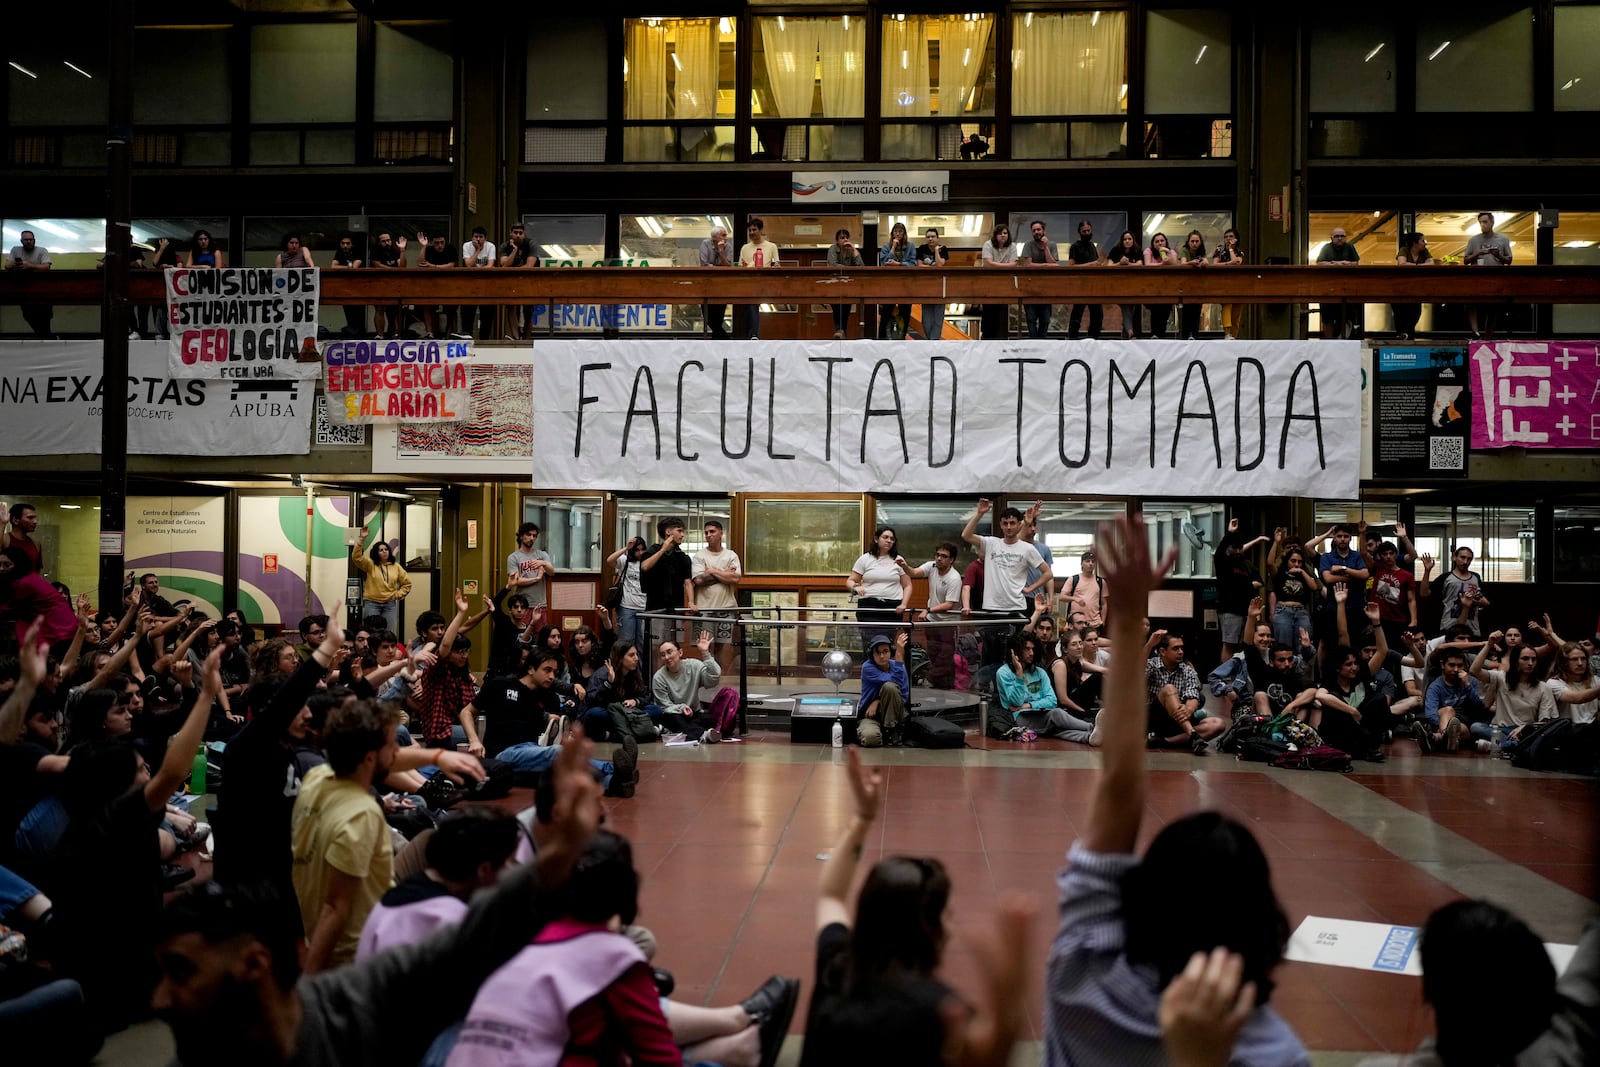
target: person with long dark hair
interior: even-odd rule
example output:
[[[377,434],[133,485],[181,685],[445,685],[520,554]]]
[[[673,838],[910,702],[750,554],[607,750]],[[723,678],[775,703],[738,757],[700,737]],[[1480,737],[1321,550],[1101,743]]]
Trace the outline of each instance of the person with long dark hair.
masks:
[[[401,631],[400,606],[412,589],[412,582],[403,565],[395,559],[392,544],[380,536],[365,555],[358,544],[352,547],[351,562],[364,577],[363,600],[367,613],[384,618],[387,630]]]
[[[1124,230],[1116,244],[1108,250],[1105,262],[1108,267],[1138,267],[1144,265],[1143,254],[1136,237],[1132,231]],[[1122,319],[1121,333],[1122,339],[1138,339],[1142,314],[1141,304],[1119,304]]]
[[[1082,837],[1071,846],[1059,884],[1059,928],[1054,938],[1047,971],[1044,1030],[1045,1060],[1051,1063],[1165,1063],[1158,1020],[1162,990],[1186,971],[1195,957],[1221,948],[1238,961],[1244,1001],[1252,1006],[1233,1039],[1230,1063],[1307,1067],[1310,1059],[1303,1045],[1270,1004],[1273,976],[1290,933],[1287,918],[1273,888],[1268,860],[1249,828],[1218,812],[1203,811],[1168,823],[1140,857],[1136,852],[1149,789],[1146,748],[1147,682],[1136,657],[1119,657],[1105,676],[1105,706],[1097,722],[1103,755]],[[1177,557],[1176,545],[1154,560],[1142,515],[1132,515],[1101,525],[1095,548],[1102,570],[1124,604],[1143,604],[1160,585]],[[1139,649],[1146,641],[1139,612],[1118,610],[1110,618],[1111,643],[1123,650]],[[1251,901],[1249,908],[1211,909],[1201,922],[1176,889],[1204,882],[1217,899]]]
[[[944,864],[932,857],[890,856],[873,865],[851,911],[849,894],[863,846],[880,806],[880,772],[864,770],[855,746],[847,750],[847,772],[854,801],[854,814],[821,869],[816,913],[817,941],[816,981],[808,1014],[800,1067],[873,1067],[888,1063],[926,1067],[948,1063],[944,1053],[955,1047],[974,1056],[973,1062],[1004,1063],[1021,1021],[1021,1006],[1034,908],[1029,898],[1009,895],[1001,901],[997,918],[999,935],[982,958],[989,996],[973,1015],[936,975],[947,944],[946,918],[952,885]]]
[[[872,540],[855,563],[846,581],[847,589],[858,596],[857,621],[894,624],[908,609],[912,583],[903,561],[896,553],[897,535],[893,527],[881,526],[875,532]]]
[[[1004,223],[999,223],[993,228],[990,240],[982,246],[979,265],[986,268],[1007,268],[1015,270],[1018,258],[1018,247],[1013,243],[1009,226]],[[1007,303],[982,305],[980,321],[980,336],[982,340],[1005,339],[1009,336],[1011,304]]]
[[[880,248],[878,266],[913,267],[918,266],[915,247],[911,244],[905,222],[895,222],[891,228],[889,241]],[[905,337],[909,327],[912,304],[880,305],[879,310],[880,319],[878,337],[897,340]]]
[[[1205,268],[1210,262],[1206,254],[1204,237],[1199,230],[1192,230],[1187,236],[1185,242],[1178,251],[1179,260],[1183,265],[1193,268]],[[1179,308],[1179,335],[1183,340],[1197,340],[1202,318],[1203,305],[1200,301],[1185,301]]]
[[[1150,267],[1174,267],[1178,262],[1175,252],[1169,247],[1168,237],[1163,233],[1158,232],[1152,236],[1150,246],[1144,251],[1144,265]],[[1150,335],[1159,338],[1166,336],[1173,308],[1172,304],[1147,304],[1151,319]]]
[[[1401,236],[1400,251],[1396,261],[1400,265],[1430,265],[1434,262],[1428,249],[1426,237],[1418,231]],[[1397,340],[1408,341],[1412,339],[1421,315],[1422,303],[1393,303],[1391,306]]]
[[[197,229],[193,234],[186,265],[191,268],[226,268],[225,254],[214,245],[211,234],[206,229]]]
[[[1491,695],[1492,719],[1487,723],[1473,722],[1468,727],[1480,753],[1491,753],[1519,736],[1526,725],[1559,715],[1552,691],[1543,682],[1543,671],[1538,652],[1532,647],[1524,645],[1517,648],[1514,655],[1508,650],[1503,670],[1487,669],[1486,662],[1492,650],[1504,646],[1504,633],[1495,630],[1479,650],[1470,667],[1470,672]]]

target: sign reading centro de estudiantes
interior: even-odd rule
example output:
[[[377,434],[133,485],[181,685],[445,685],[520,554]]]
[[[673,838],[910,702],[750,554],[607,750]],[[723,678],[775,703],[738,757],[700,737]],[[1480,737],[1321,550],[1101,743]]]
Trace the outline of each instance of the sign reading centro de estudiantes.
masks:
[[[945,202],[949,199],[949,171],[886,170],[882,171],[823,171],[791,172],[791,203],[848,203],[879,204]]]
[[[1360,346],[1357,342],[985,341],[909,344],[885,341],[731,341],[710,345],[626,338],[608,341],[540,340],[533,378],[534,446],[540,483],[655,491],[710,484],[731,491],[941,493],[979,486],[990,492],[1079,492],[1114,495],[1351,496],[1359,488]]]

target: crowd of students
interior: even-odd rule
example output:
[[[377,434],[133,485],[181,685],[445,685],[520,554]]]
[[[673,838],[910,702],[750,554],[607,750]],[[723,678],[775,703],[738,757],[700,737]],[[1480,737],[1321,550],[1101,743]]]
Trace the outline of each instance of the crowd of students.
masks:
[[[154,1012],[172,1027],[182,1065],[229,1059],[278,1063],[707,1063],[771,1067],[798,1002],[799,982],[777,974],[741,1002],[709,1008],[670,1000],[670,976],[654,968],[655,938],[637,926],[639,881],[627,839],[599,828],[599,797],[633,795],[639,742],[675,733],[709,742],[736,726],[723,698],[702,706],[700,691],[721,677],[707,633],[686,651],[669,639],[648,685],[634,643],[615,639],[604,609],[600,629],[563,636],[509,586],[475,613],[458,592],[452,617],[422,612],[409,648],[376,616],[347,635],[343,607],[300,621],[301,642],[257,641],[241,618],[207,619],[144,575],[115,614],[31,582],[33,557],[15,545],[1,551],[0,594],[13,608],[15,647],[0,662],[0,1013],[11,1049],[72,1063],[93,1056],[102,1035]],[[1264,855],[1247,827],[1206,811],[1170,823],[1137,855],[1148,775],[1144,748],[1219,735],[1189,704],[1198,685],[1180,640],[1118,605],[1144,604],[1173,562],[1153,559],[1142,519],[1130,515],[1102,528],[1092,560],[1100,570],[1069,595],[1095,596],[1106,647],[1086,645],[1074,608],[1063,631],[1038,603],[995,677],[1025,729],[1084,733],[1104,754],[1091,807],[1058,882],[1058,926],[1046,965],[1045,1060],[1051,1063],[1308,1064],[1304,1046],[1271,1007],[1272,975],[1288,935]],[[815,975],[802,1062],[1003,1064],[1019,1031],[1034,902],[1006,897],[981,956],[984,987],[969,1004],[940,983],[951,878],[935,857],[892,857],[875,864],[851,905],[858,852],[879,810],[879,781],[850,750],[847,760],[854,812],[819,875]],[[1445,908],[1424,931],[1425,992],[1439,1016],[1438,1063],[1528,1063],[1594,1062],[1600,934],[1592,927],[1561,985],[1518,919],[1488,904]],[[1371,634],[1348,654],[1350,603],[1368,576],[1344,529],[1317,568],[1334,593],[1322,660],[1335,685],[1289,693],[1314,730],[1345,716],[1362,745],[1376,742],[1365,671],[1389,669],[1381,605],[1362,606]],[[1466,667],[1460,639],[1417,651],[1441,667],[1415,706],[1442,741],[1471,734],[1482,710],[1459,694],[1500,645],[1517,650],[1496,679],[1511,714],[1581,713],[1589,689],[1535,690],[1540,648],[1558,643],[1546,624],[1537,644],[1493,630]],[[1483,962],[1459,959],[1458,939],[1480,929],[1498,946],[1495,977],[1517,988],[1489,1035],[1467,1042],[1453,1026]],[[980,538],[1004,594],[1040,593],[1052,579],[1018,537],[1032,515],[1001,513],[1002,538]],[[892,731],[907,641],[874,640],[871,718]],[[1461,627],[1487,606],[1459,554],[1446,595]],[[1170,894],[1201,876],[1217,899],[1253,902],[1196,920]],[[519,780],[535,787],[535,805],[518,821],[472,804]],[[491,674],[480,682],[466,668],[467,632],[491,618]],[[1256,654],[1282,658],[1254,596],[1245,608]],[[169,862],[196,848],[214,855],[214,878],[185,890],[197,865]],[[1273,555],[1303,563],[1308,546],[1280,536]],[[1059,677],[1075,714],[1048,714]],[[592,735],[620,739],[609,760],[594,759]],[[1154,653],[1141,669],[1117,663],[1122,648]],[[218,797],[214,814],[184,810],[202,792]],[[1376,589],[1393,552],[1375,540]],[[1570,657],[1561,678],[1589,669],[1587,658]]]

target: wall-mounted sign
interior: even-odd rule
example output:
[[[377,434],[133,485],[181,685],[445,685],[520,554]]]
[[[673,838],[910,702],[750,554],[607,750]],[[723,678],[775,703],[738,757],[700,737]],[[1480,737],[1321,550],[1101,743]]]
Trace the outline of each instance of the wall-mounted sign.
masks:
[[[1497,342],[1472,343],[1470,350],[1471,376],[1476,398],[1471,415],[1473,448],[1600,449],[1600,345],[1595,342]]]
[[[793,172],[791,176],[791,203],[826,204],[852,203],[879,205],[883,204],[944,202],[949,199],[949,171],[884,170],[880,171],[821,171]]]
[[[1465,478],[1468,471],[1467,450],[1472,398],[1464,348],[1408,347],[1378,349],[1373,386],[1373,475],[1380,478]]]
[[[279,559],[278,554],[268,553],[262,555],[262,574],[275,574],[279,573]]]

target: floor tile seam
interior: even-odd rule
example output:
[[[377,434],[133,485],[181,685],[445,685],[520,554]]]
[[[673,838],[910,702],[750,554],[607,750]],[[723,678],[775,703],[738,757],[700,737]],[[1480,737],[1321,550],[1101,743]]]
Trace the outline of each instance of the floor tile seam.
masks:
[[[1516,893],[1517,900],[1525,900],[1536,893],[1542,898],[1555,897],[1559,899],[1558,907],[1568,907],[1576,916],[1588,916],[1595,911],[1596,903],[1521,864],[1508,860],[1457,833],[1407,809],[1357,782],[1340,782],[1339,788],[1359,789],[1395,810],[1388,817],[1396,822],[1405,822],[1412,831],[1427,829],[1448,839],[1449,850],[1456,854],[1448,859],[1419,858],[1402,854],[1373,837],[1360,822],[1348,817],[1297,786],[1306,781],[1302,779],[1289,779],[1297,785],[1288,787],[1364,836],[1399,860],[1442,883],[1453,891],[1468,897],[1481,898],[1491,895],[1477,889],[1472,871],[1481,867],[1510,870],[1517,878],[1532,881]],[[1461,868],[1459,876],[1449,876],[1442,868],[1449,867]]]
[[[788,836],[796,814],[800,809],[807,791],[815,777],[820,762],[812,762],[803,786],[797,795],[777,841],[771,849],[766,867],[760,879],[750,893],[723,959],[708,985],[704,1003],[709,1004],[713,994],[718,990],[749,923],[757,900],[776,866],[777,857]]]

